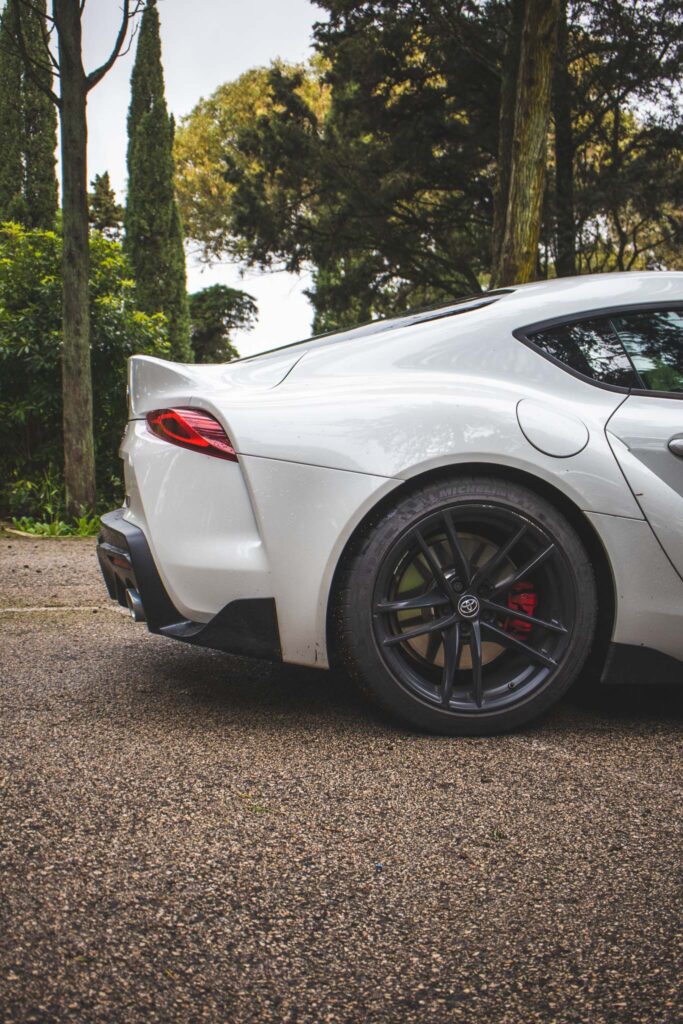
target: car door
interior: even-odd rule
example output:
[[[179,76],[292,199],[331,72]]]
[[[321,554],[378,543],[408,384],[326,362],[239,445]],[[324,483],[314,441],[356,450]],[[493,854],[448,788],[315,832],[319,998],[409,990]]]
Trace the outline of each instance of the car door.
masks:
[[[683,305],[667,309],[625,310],[610,317],[612,325],[633,364],[640,386],[632,391],[607,422],[607,437],[626,479],[658,539],[679,573],[683,576]]]

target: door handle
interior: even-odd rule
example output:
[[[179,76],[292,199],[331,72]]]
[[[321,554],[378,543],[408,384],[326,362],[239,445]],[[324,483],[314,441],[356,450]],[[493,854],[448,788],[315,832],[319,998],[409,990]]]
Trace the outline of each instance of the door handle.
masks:
[[[668,446],[671,452],[675,455],[679,457],[683,458],[683,437],[677,436],[672,438],[669,442]]]

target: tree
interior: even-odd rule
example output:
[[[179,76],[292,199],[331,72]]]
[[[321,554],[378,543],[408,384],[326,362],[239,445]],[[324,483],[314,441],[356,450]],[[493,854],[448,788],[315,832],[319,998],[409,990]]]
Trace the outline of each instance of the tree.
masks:
[[[557,53],[552,96],[552,111],[554,124],[555,187],[554,198],[555,202],[556,242],[555,265],[557,276],[573,276],[576,271],[576,242],[574,216],[574,156],[575,148],[572,118],[572,84],[569,66],[569,29],[567,19],[567,0],[561,0],[558,24]]]
[[[639,267],[680,266],[683,229],[683,127],[681,111],[680,69],[683,58],[683,10],[679,0],[645,0],[633,5],[615,1],[571,0],[566,5],[566,29],[561,18],[553,106],[555,123],[554,204],[555,265],[558,274],[571,272],[571,256],[578,272]]]
[[[472,6],[436,4],[357,3],[345,0],[324,5],[330,12],[329,22],[316,27],[317,61],[310,67],[272,66],[265,103],[256,95],[252,118],[245,125],[229,117],[230,92],[220,91],[182,125],[181,142],[187,156],[180,168],[181,194],[191,197],[194,235],[210,259],[220,246],[259,267],[314,268],[316,325],[335,326],[353,321],[360,315],[375,315],[479,290],[488,266],[491,180],[497,134],[489,112],[496,102],[496,23],[487,23]],[[210,170],[203,158],[199,123],[206,115],[225,131],[224,153],[229,201],[223,205],[222,222],[201,217],[210,205]],[[198,141],[193,156],[185,142],[189,134]]]
[[[511,118],[511,125],[501,125],[499,137],[498,172],[501,192],[500,203],[504,213],[504,224],[495,240],[501,246],[493,254],[492,285],[502,286],[534,280],[536,276],[546,169],[551,90],[559,13],[559,0],[522,0],[513,0],[509,59],[503,77],[501,112],[503,120]],[[514,85],[506,80],[507,75],[514,79]],[[514,100],[507,99],[514,89]]]
[[[234,81],[225,83],[206,99],[201,99],[191,113],[181,121],[175,136],[176,189],[184,227],[188,238],[197,243],[200,257],[207,262],[229,259],[237,261],[248,259],[248,247],[234,231],[232,212],[235,187],[224,177],[226,157],[245,175],[258,174],[263,169],[260,161],[250,166],[248,157],[240,147],[243,133],[253,128],[261,117],[267,117],[273,113],[274,98],[270,83],[272,69],[277,68],[285,74],[299,73],[301,83],[298,90],[319,121],[323,120],[329,106],[329,89],[322,83],[319,69],[314,66],[286,64],[277,60],[271,67],[255,68],[244,73]]]
[[[115,191],[111,186],[109,174],[106,170],[102,175],[96,175],[91,183],[92,191],[88,194],[89,208],[89,219],[92,228],[98,231],[111,240],[120,240],[123,230],[124,207],[117,202]]]
[[[8,0],[0,22],[0,218],[16,220],[30,227],[50,227],[54,225],[57,208],[57,184],[55,170],[55,156],[57,121],[55,108],[42,88],[51,86],[51,73],[42,58],[47,30],[45,0],[36,0],[24,14],[25,43],[35,67],[35,72],[42,85],[37,84],[24,67],[12,34],[18,0]]]
[[[21,143],[22,135],[22,114],[20,101],[22,77],[22,62],[14,44],[11,30],[14,17],[14,0],[8,0],[0,21],[0,218],[7,220],[21,221],[24,212],[23,179],[23,163]]]
[[[137,299],[141,308],[150,313],[161,311],[167,317],[171,355],[176,359],[189,362],[191,356],[183,231],[175,197],[173,151],[174,123],[168,112],[165,98],[158,13],[155,0],[149,0],[143,14],[131,82],[131,99],[128,117],[128,187],[125,217],[125,247],[135,274]]]
[[[0,509],[3,513],[41,515],[45,510],[29,505],[36,481],[46,472],[59,481],[62,444],[62,394],[55,382],[59,377],[63,337],[61,307],[62,240],[58,232],[24,228],[17,224],[1,224],[0,229],[0,361]],[[134,353],[167,354],[163,316],[150,317],[134,308],[134,282],[120,244],[94,232],[90,241],[90,282],[89,295],[94,395],[95,449],[100,499],[120,500],[122,487],[118,446],[126,420],[126,358]]]
[[[34,0],[15,0],[11,37],[20,54],[26,74],[59,110],[62,177],[62,205],[63,261],[62,284],[63,327],[62,372],[64,467],[67,513],[74,516],[94,507],[96,496],[93,427],[93,408],[90,348],[88,205],[87,200],[87,95],[106,75],[122,51],[131,21],[141,8],[142,0],[123,0],[119,30],[108,58],[89,74],[84,68],[82,50],[82,0],[52,0],[52,14],[45,17],[56,34],[57,54],[53,53],[46,33],[39,56],[32,45],[27,23],[35,10]],[[59,74],[59,94],[54,92],[51,82],[52,67]]]
[[[600,267],[674,265],[680,260],[682,190],[680,112],[681,0],[648,0],[627,4],[611,0],[531,0],[319,0],[329,17],[314,29],[316,55],[308,65],[255,69],[218,89],[183,121],[177,137],[178,189],[188,233],[207,261],[228,257],[262,268],[312,271],[315,327],[324,330],[482,290],[503,273],[506,282]],[[559,24],[557,59],[553,61],[556,20]]]
[[[239,358],[239,354],[230,337],[231,331],[250,329],[254,324],[257,314],[257,306],[253,297],[245,292],[219,284],[215,284],[189,296],[192,331],[191,340],[195,360],[200,363],[224,362]]]

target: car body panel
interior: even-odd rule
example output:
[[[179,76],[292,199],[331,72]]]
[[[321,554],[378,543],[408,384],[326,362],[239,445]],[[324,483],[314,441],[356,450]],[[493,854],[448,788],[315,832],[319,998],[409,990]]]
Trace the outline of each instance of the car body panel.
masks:
[[[594,310],[683,300],[683,274],[607,274],[523,286],[484,305],[416,323],[411,320],[312,340],[224,366],[185,366],[141,356],[130,360],[130,419],[122,446],[127,489],[126,521],[142,529],[172,603],[190,622],[207,623],[232,601],[275,599],[283,659],[324,668],[328,662],[326,634],[331,587],[343,551],[361,522],[383,499],[433,471],[511,473],[569,501],[596,533],[613,572],[616,612],[612,638],[622,644],[642,645],[683,660],[683,582],[672,564],[683,565],[678,467],[659,461],[662,438],[681,431],[668,410],[683,408],[677,400],[631,396],[617,388],[601,387],[572,374],[519,339],[528,325]],[[236,463],[175,447],[151,434],[143,417],[153,409],[195,405],[217,417],[238,453]]]
[[[168,444],[150,433],[144,421],[132,421],[128,426],[120,452],[123,459],[127,499],[125,519],[145,532],[161,578],[175,606],[189,620],[206,622],[231,599],[272,596],[267,555],[257,525],[243,473],[237,463],[212,458]]]
[[[614,643],[641,647],[659,651],[672,657],[683,660],[683,581],[675,571],[647,522],[588,512],[587,518],[595,529],[610,559],[614,585],[616,607],[612,639]],[[683,664],[680,675],[683,681]]]
[[[666,552],[679,572],[683,574],[683,459],[669,448],[670,441],[683,435],[683,399],[662,397],[654,395],[630,395],[610,418],[607,435],[619,464],[639,504]]]

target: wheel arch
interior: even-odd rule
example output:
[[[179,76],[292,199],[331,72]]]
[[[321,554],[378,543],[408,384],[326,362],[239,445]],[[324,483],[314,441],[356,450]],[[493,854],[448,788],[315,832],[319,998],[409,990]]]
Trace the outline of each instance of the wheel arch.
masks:
[[[430,470],[412,477],[385,495],[369,509],[353,530],[342,550],[333,574],[327,598],[326,639],[330,666],[334,667],[337,662],[335,647],[334,611],[340,580],[349,559],[366,532],[400,499],[428,484],[468,476],[496,477],[523,485],[554,505],[576,531],[589,554],[596,577],[598,593],[598,620],[595,641],[585,672],[599,675],[605,661],[614,626],[616,611],[616,588],[609,557],[602,541],[594,526],[573,500],[558,488],[530,472],[514,467],[488,462],[472,462],[453,465]]]

